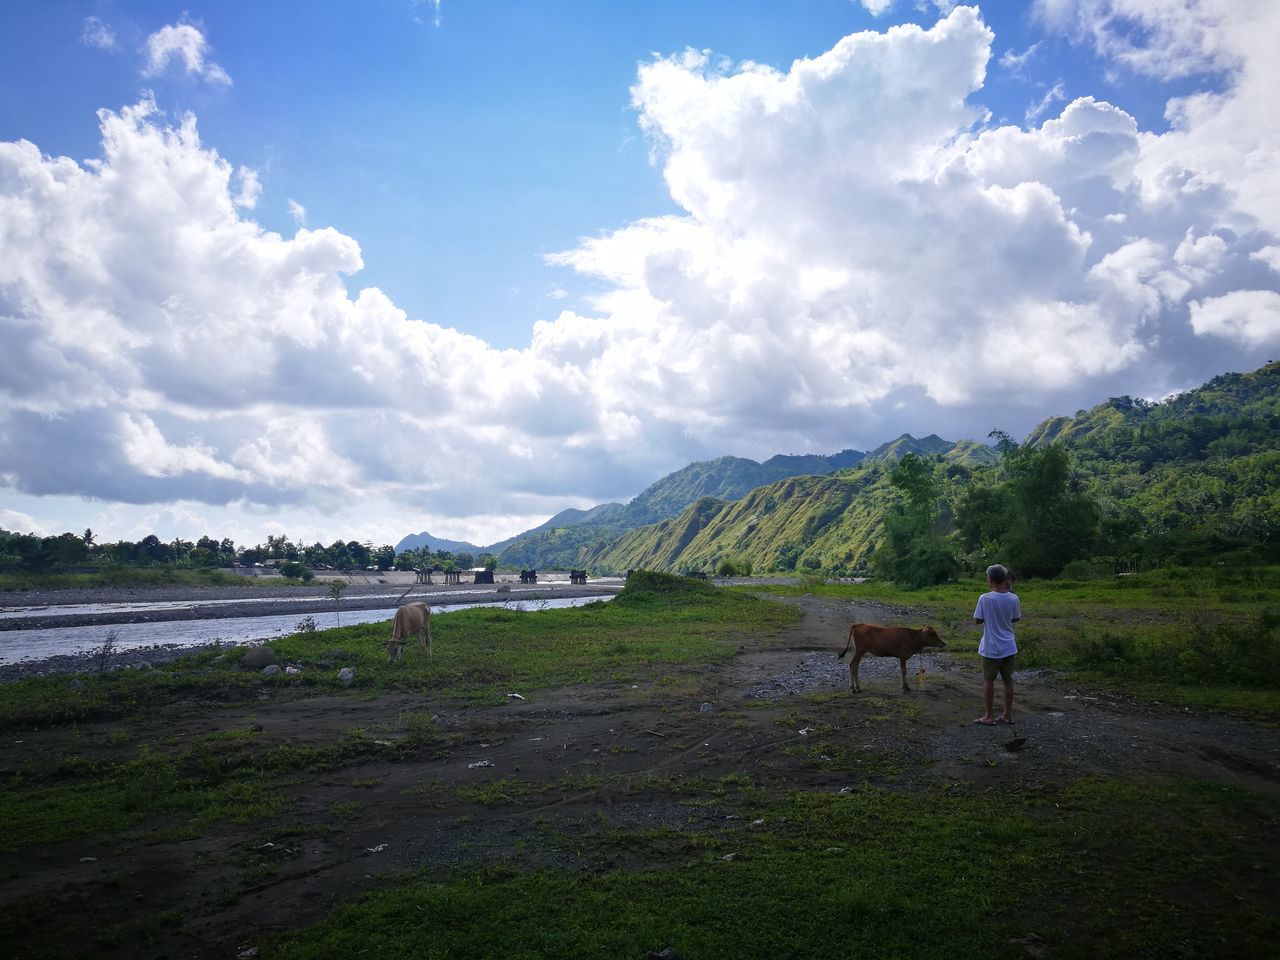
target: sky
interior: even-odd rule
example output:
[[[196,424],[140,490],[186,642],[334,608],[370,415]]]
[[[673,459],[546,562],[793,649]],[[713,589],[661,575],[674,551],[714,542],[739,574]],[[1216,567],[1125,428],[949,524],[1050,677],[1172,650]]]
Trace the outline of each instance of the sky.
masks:
[[[297,541],[394,543],[413,531],[486,544],[533,527],[563,509],[626,500],[691,460],[870,449],[903,433],[983,440],[995,428],[1020,437],[1041,421],[1123,394],[1159,399],[1229,371],[1249,371],[1280,355],[1280,5],[1268,0],[1004,0],[967,6],[946,0],[647,0],[634,2],[451,0],[218,0],[7,0],[0,16],[0,528],[48,535],[92,528],[100,540],[213,536],[251,545],[279,533]]]

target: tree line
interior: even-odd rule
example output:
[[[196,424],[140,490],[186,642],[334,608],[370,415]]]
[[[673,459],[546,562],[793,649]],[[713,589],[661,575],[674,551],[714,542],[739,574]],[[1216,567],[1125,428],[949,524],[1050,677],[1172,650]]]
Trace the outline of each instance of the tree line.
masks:
[[[397,555],[392,545],[375,546],[370,542],[336,540],[327,546],[317,542],[309,545],[293,542],[286,535],[269,535],[265,544],[238,547],[231,539],[203,536],[194,541],[180,538],[164,541],[153,533],[136,541],[100,542],[91,528],[78,535],[69,532],[49,537],[0,529],[0,573],[62,573],[80,570],[127,567],[142,568],[168,567],[191,570],[261,565],[279,566],[283,574],[306,580],[316,570],[451,570],[498,563],[490,554],[474,555],[447,551],[409,550]]]

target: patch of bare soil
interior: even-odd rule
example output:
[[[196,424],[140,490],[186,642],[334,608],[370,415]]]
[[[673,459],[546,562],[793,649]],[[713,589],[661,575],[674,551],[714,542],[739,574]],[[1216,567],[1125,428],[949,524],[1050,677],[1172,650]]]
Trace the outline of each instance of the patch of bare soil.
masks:
[[[868,658],[862,662],[862,694],[850,694],[848,664],[835,659],[851,621],[894,622],[893,612],[808,597],[796,600],[804,619],[784,637],[747,637],[729,664],[666,672],[641,682],[532,692],[496,707],[468,708],[410,695],[365,700],[356,694],[226,709],[187,704],[141,723],[31,732],[6,745],[5,766],[11,776],[42,769],[66,755],[120,759],[111,733],[127,729],[131,746],[261,726],[259,744],[333,744],[361,728],[389,744],[410,735],[407,716],[434,715],[438,740],[404,761],[377,758],[320,775],[299,775],[283,787],[291,801],[287,814],[244,825],[220,823],[193,840],[161,841],[156,829],[176,825],[150,822],[116,833],[0,856],[0,904],[34,896],[59,907],[48,935],[66,942],[69,956],[232,958],[259,936],[317,922],[335,905],[414,870],[442,876],[454,868],[498,860],[602,869],[645,866],[627,849],[591,841],[603,831],[667,827],[705,831],[744,830],[742,783],[770,797],[796,790],[836,791],[868,781],[916,790],[943,783],[1035,785],[1066,782],[1085,775],[1141,772],[1219,782],[1280,799],[1280,731],[1220,717],[1201,716],[1073,686],[1043,672],[1019,677],[1016,735],[1026,740],[1019,751],[1005,749],[1015,730],[972,724],[981,711],[980,677],[974,665],[930,651],[922,690],[911,661],[912,693],[901,693],[897,661]],[[128,924],[114,945],[93,936],[114,924]],[[137,923],[167,917],[137,934]]]

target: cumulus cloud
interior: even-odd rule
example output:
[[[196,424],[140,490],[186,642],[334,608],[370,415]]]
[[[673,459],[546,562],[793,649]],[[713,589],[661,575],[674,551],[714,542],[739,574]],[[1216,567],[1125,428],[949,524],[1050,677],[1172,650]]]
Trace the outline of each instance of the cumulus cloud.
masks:
[[[146,43],[147,63],[143,72],[145,76],[159,76],[175,61],[189,75],[196,76],[214,85],[231,85],[231,79],[223,68],[207,58],[211,49],[202,31],[192,24],[166,25],[149,36]]]
[[[641,65],[631,97],[679,214],[642,219],[549,258],[596,281],[591,307],[536,323],[526,349],[499,350],[462,332],[411,318],[378,289],[347,290],[364,263],[358,242],[330,227],[307,229],[304,210],[292,200],[293,236],[267,231],[248,216],[262,191],[257,178],[201,142],[193,116],[166,123],[149,100],[101,115],[102,157],[86,163],[44,155],[29,142],[0,143],[0,331],[12,361],[0,368],[0,455],[6,487],[29,496],[86,496],[123,504],[232,503],[245,513],[348,516],[455,517],[477,531],[501,523],[633,494],[661,472],[701,457],[869,447],[906,430],[980,436],[1004,421],[1003,408],[1070,409],[1116,391],[1150,395],[1264,361],[1277,336],[1280,216],[1273,214],[1271,152],[1280,128],[1263,85],[1271,54],[1251,36],[1278,25],[1250,6],[1228,32],[1237,45],[1208,62],[1232,64],[1221,92],[1174,103],[1172,130],[1148,133],[1120,106],[1081,96],[1036,126],[994,126],[979,104],[994,37],[974,8],[959,6],[927,29],[913,24],[852,35],[784,70],[688,50]],[[1069,18],[1065,1],[1044,14]]]
[[[1239,290],[1217,297],[1191,303],[1191,323],[1196,332],[1224,337],[1248,346],[1263,345],[1280,345],[1280,294],[1272,290]]]

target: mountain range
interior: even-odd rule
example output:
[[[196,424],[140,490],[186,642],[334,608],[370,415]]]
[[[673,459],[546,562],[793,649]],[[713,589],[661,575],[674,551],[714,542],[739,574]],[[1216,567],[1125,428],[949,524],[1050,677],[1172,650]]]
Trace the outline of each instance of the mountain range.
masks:
[[[989,476],[1001,456],[992,446],[971,440],[951,442],[933,435],[919,439],[906,434],[867,453],[847,449],[831,456],[776,456],[762,463],[733,456],[693,463],[660,479],[627,504],[607,503],[585,510],[570,509],[509,540],[483,547],[432,538],[426,533],[401,540],[398,551],[426,542],[431,548],[496,553],[505,567],[585,567],[603,573],[632,569],[707,570],[726,559],[759,570],[808,570],[839,574],[865,571],[895,493],[888,480],[893,464],[909,453],[942,464],[946,505],[959,501],[969,481]],[[1280,534],[1280,362],[1247,374],[1225,374],[1161,403],[1117,396],[1073,415],[1049,417],[1022,440],[1032,448],[1058,442],[1070,452],[1080,482],[1089,484],[1109,517],[1111,538],[1160,540],[1176,557],[1177,541],[1198,537],[1199,551],[1208,543],[1264,543]]]

